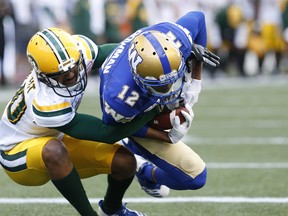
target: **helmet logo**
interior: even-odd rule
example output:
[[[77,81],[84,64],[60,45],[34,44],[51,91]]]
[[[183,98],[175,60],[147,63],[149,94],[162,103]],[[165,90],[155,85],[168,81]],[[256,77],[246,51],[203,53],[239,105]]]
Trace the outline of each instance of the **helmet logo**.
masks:
[[[170,80],[170,81],[172,80],[176,80],[178,78],[178,74],[176,70],[174,70],[170,73],[161,75],[159,77],[161,83],[165,83]]]
[[[131,68],[132,66],[133,72],[136,71],[137,66],[143,61],[142,57],[140,56],[135,47],[135,45],[133,42],[130,47],[129,52],[128,58]]]

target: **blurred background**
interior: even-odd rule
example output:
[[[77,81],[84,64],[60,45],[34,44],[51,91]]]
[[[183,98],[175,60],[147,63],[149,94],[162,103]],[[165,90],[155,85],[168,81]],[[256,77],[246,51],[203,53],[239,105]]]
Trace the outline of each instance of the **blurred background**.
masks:
[[[205,74],[212,79],[220,77],[256,77],[281,75],[286,77],[288,73],[288,0],[166,0],[59,0],[55,1],[47,0],[0,0],[0,62],[1,66],[0,85],[7,85],[20,84],[30,71],[30,67],[26,58],[26,46],[31,36],[41,29],[49,27],[60,27],[73,34],[84,34],[99,44],[110,42],[119,42],[139,28],[163,21],[176,21],[179,17],[192,10],[200,10],[205,13],[208,33],[208,42],[207,47],[221,57],[221,67],[216,70],[205,69]]]
[[[195,150],[205,161],[209,170],[207,186],[198,191],[171,191],[171,202],[158,204],[141,190],[136,180],[125,197],[150,198],[151,203],[129,203],[129,208],[140,210],[151,216],[167,215],[224,216],[287,216],[288,202],[288,163],[287,159],[288,145],[288,102],[287,98],[288,88],[287,82],[288,74],[288,0],[56,0],[0,0],[0,62],[1,66],[0,81],[0,109],[4,110],[6,104],[15,93],[15,89],[31,71],[26,56],[26,47],[31,36],[41,29],[49,27],[60,27],[73,34],[84,34],[99,44],[111,42],[119,42],[133,32],[142,27],[164,21],[175,21],[189,11],[200,10],[205,13],[208,33],[208,42],[207,47],[221,57],[221,66],[214,71],[204,67],[203,88],[199,101],[193,109],[195,114],[192,128],[184,139],[185,143]],[[37,188],[20,186],[11,181],[0,167],[0,199],[1,215],[30,216],[31,212],[37,216],[78,215],[70,205],[56,204],[55,200],[59,200],[59,193],[54,187],[51,182]],[[101,116],[98,92],[99,76],[89,80],[87,91],[78,112]],[[105,174],[83,181],[86,190],[90,198],[104,197],[107,182]],[[176,202],[178,197],[191,198],[199,198],[203,201]],[[21,201],[32,198],[38,199],[28,204]],[[39,201],[48,197],[53,203]],[[93,203],[96,209],[98,203]]]

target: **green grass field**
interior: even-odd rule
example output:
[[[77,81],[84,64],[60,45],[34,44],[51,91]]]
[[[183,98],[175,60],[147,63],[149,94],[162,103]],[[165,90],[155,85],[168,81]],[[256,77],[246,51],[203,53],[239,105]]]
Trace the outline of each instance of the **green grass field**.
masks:
[[[195,117],[189,134],[185,138],[185,142],[195,150],[206,161],[208,169],[208,177],[206,186],[198,191],[172,191],[168,199],[151,198],[142,191],[135,180],[125,196],[129,208],[141,211],[151,216],[288,216],[288,82],[288,76],[276,78],[272,77],[259,79],[255,78],[241,80],[237,79],[209,80],[203,82],[203,89],[198,103],[194,108]],[[0,168],[0,216],[50,216],[77,215],[74,209],[68,205],[51,183],[38,187],[23,187],[12,182]],[[97,201],[104,196],[106,185],[106,176],[102,175],[89,179],[83,180],[84,185],[94,207],[97,208]],[[98,97],[90,93],[91,89],[80,107],[80,111],[100,116]],[[4,109],[4,98],[12,96],[14,92],[1,89],[0,97],[0,111]]]

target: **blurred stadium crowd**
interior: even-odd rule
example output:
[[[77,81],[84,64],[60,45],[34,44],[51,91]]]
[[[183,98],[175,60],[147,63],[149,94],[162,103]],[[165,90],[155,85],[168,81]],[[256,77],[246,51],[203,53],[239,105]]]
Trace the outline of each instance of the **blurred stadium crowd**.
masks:
[[[273,75],[278,74],[288,74],[288,0],[59,0],[55,1],[49,0],[0,0],[0,43],[1,85],[10,84],[20,84],[30,71],[30,67],[26,58],[26,46],[31,36],[40,29],[48,27],[59,27],[75,34],[83,34],[89,37],[99,44],[110,42],[119,42],[133,32],[142,27],[164,21],[174,21],[179,17],[189,11],[200,10],[206,14],[208,41],[207,47],[221,57],[221,67],[215,71],[207,70],[207,74],[213,78],[221,75],[230,76],[240,76],[244,77],[265,74]]]

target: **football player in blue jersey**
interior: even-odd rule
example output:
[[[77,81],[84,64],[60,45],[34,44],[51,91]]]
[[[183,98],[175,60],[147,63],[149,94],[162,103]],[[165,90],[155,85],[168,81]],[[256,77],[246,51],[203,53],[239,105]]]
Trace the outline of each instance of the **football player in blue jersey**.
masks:
[[[145,214],[130,210],[122,203],[122,199],[136,172],[136,161],[134,155],[126,148],[118,144],[111,144],[134,133],[155,116],[157,109],[152,112],[125,125],[112,126],[106,125],[99,119],[93,116],[78,113],[77,110],[81,102],[87,82],[88,72],[101,66],[108,54],[116,47],[112,44],[98,46],[85,36],[81,35],[71,35],[59,28],[49,28],[36,33],[28,43],[27,52],[28,59],[33,69],[14,96],[7,105],[0,122],[0,162],[4,170],[11,179],[20,185],[35,186],[42,185],[50,180],[60,192],[81,215],[90,216],[95,215],[136,216]],[[86,178],[104,173],[108,175],[108,187],[104,199],[99,202],[98,215],[94,210],[89,201],[82,184],[79,178]]]
[[[205,48],[207,39],[206,32],[205,15],[201,12],[197,11],[188,13],[179,19],[175,23],[165,22],[140,29],[130,36],[122,41],[106,60],[100,70],[100,96],[104,122],[110,124],[118,124],[123,125],[127,122],[150,111],[156,106],[172,110],[183,104],[187,110],[182,112],[186,121],[180,124],[179,117],[175,117],[172,122],[172,129],[168,131],[158,131],[146,125],[122,143],[135,154],[137,161],[137,178],[143,190],[150,195],[156,197],[161,197],[169,195],[169,188],[177,190],[195,190],[205,186],[207,173],[205,163],[198,154],[180,140],[185,136],[191,125],[194,115],[191,107],[197,102],[201,87],[201,76],[203,63],[213,67],[218,67],[220,58]]]

